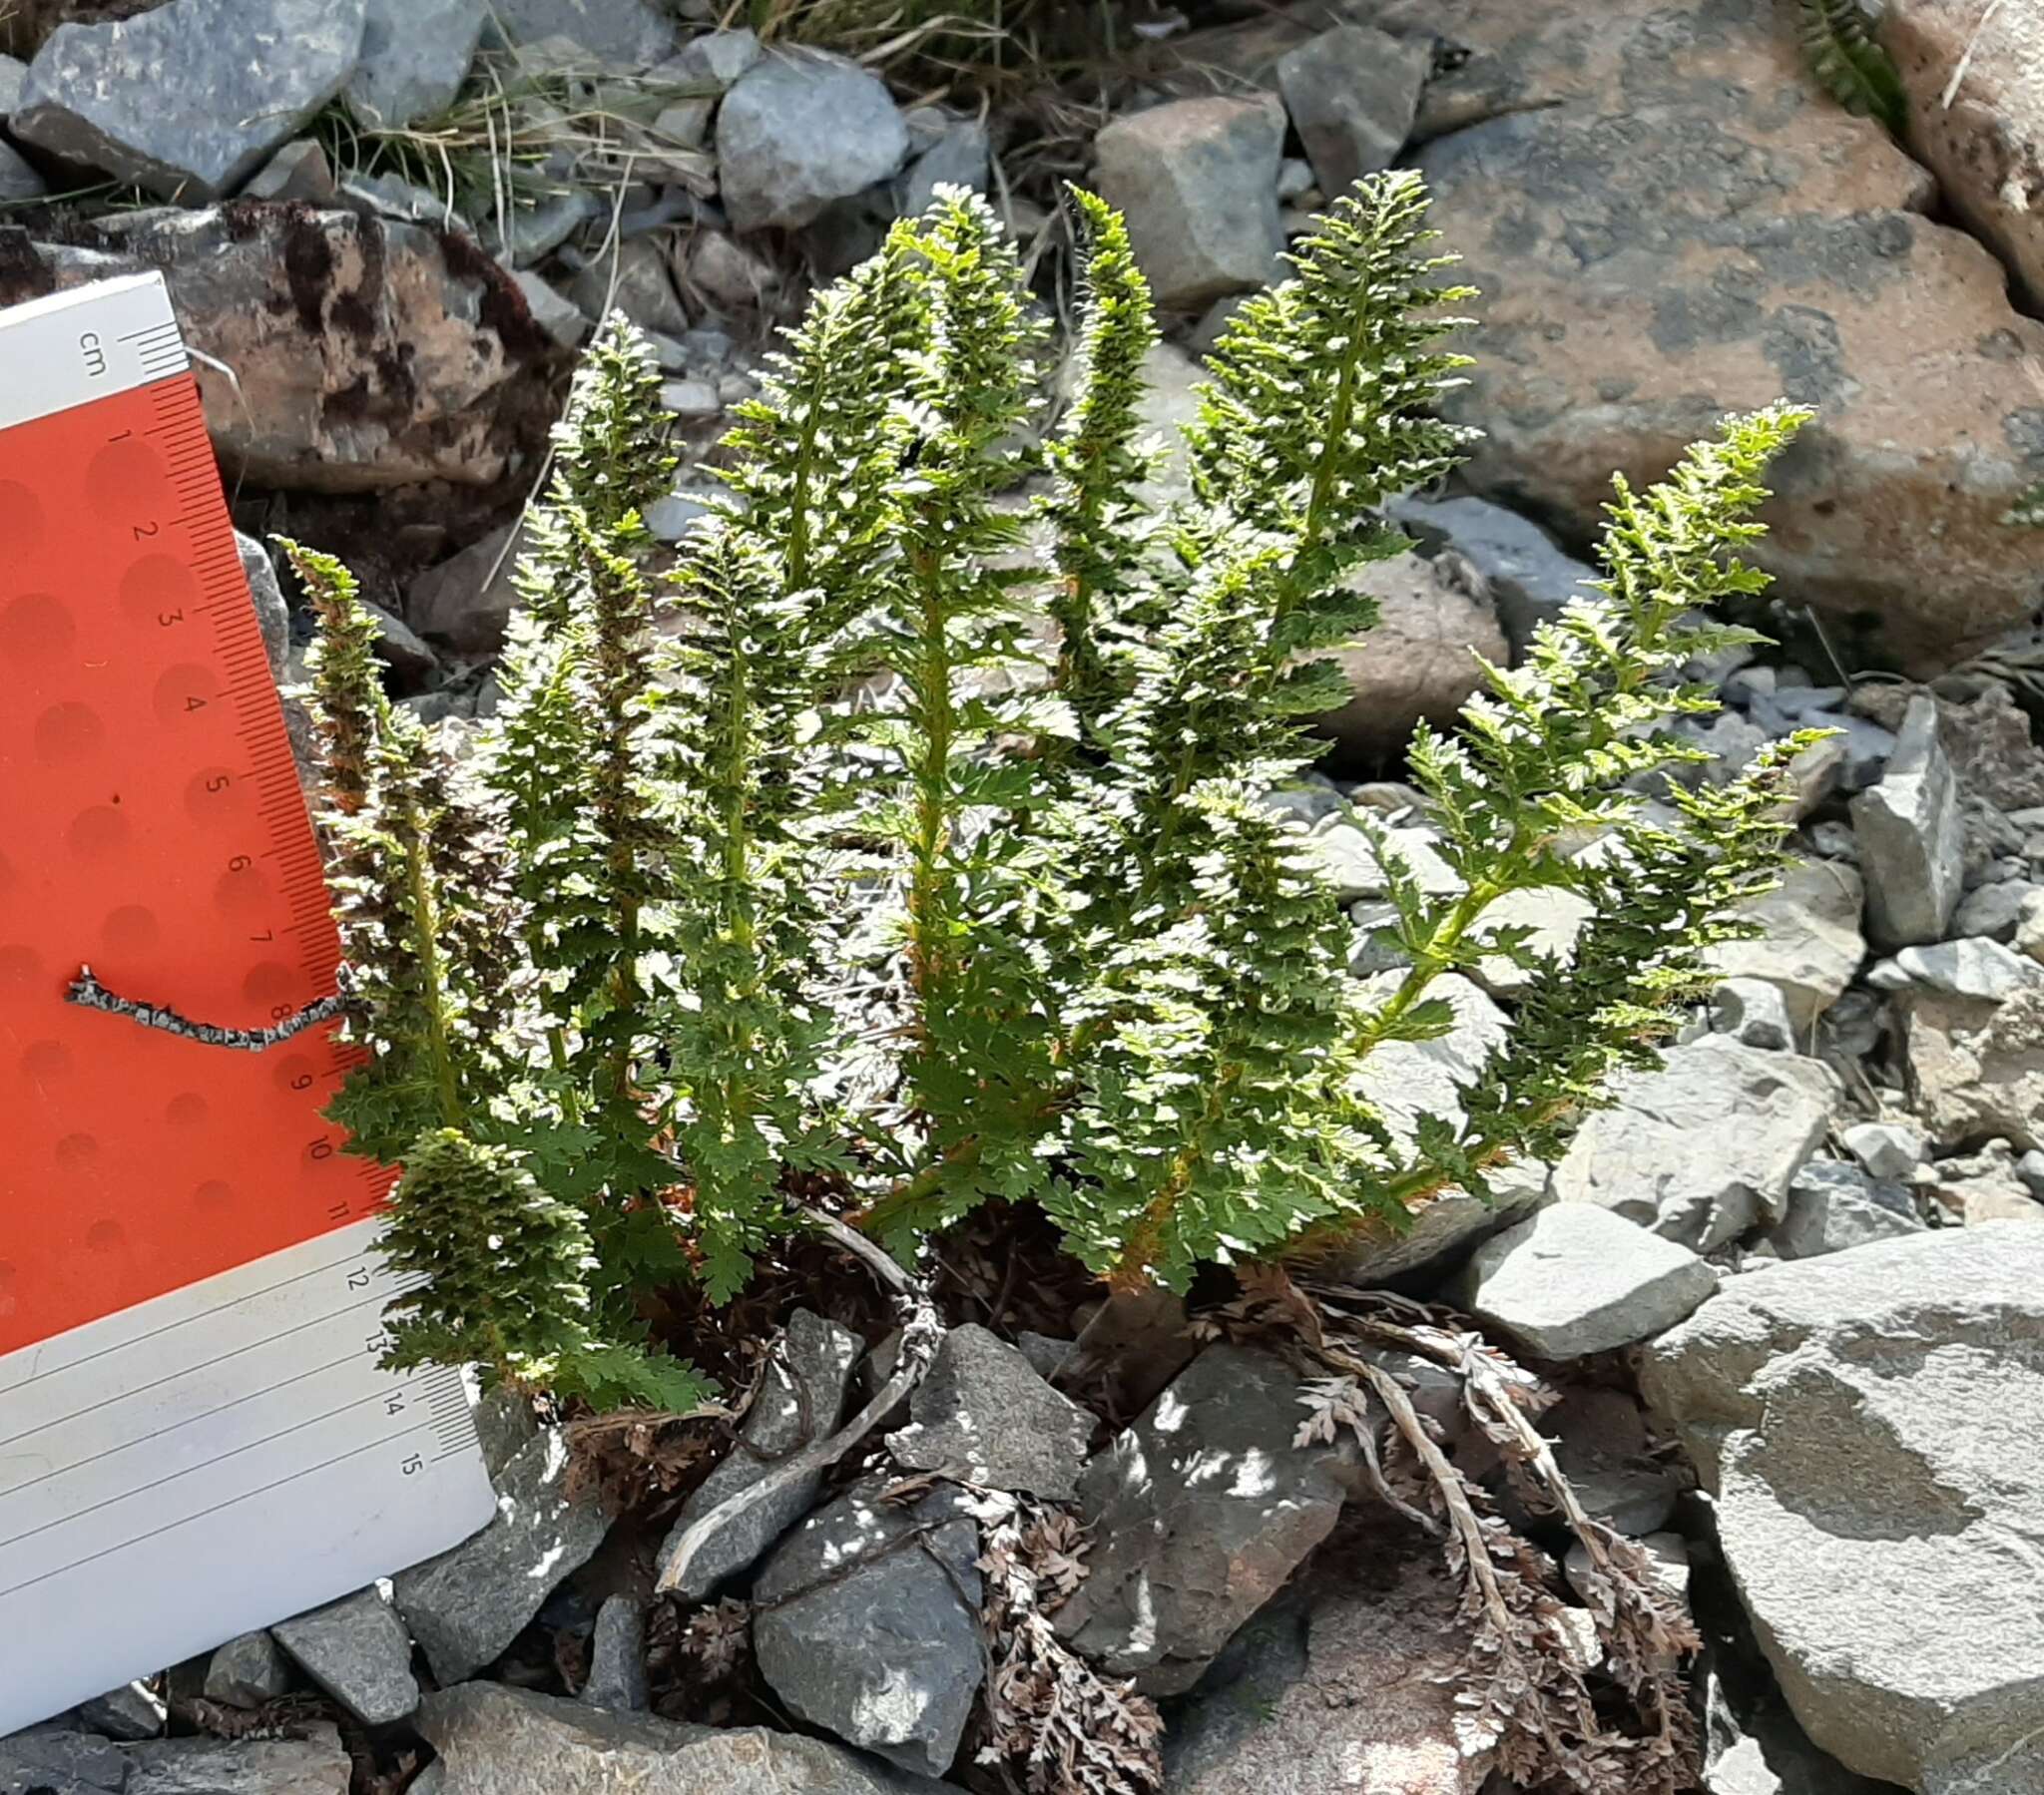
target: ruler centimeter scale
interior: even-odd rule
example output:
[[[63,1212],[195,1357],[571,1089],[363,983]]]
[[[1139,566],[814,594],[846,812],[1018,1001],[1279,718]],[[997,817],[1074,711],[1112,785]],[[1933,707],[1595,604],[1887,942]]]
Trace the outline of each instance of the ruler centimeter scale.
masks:
[[[0,1735],[452,1547],[496,1512],[459,1371],[382,1372],[382,1308],[405,1287],[377,1255],[378,1212],[394,1174],[343,1151],[345,1136],[320,1114],[356,1060],[330,1023],[257,1054],[221,1050],[66,1001],[84,966],[114,993],[229,1029],[263,1029],[333,992],[339,952],[320,861],[183,342],[162,277],[143,274],[0,310]]]

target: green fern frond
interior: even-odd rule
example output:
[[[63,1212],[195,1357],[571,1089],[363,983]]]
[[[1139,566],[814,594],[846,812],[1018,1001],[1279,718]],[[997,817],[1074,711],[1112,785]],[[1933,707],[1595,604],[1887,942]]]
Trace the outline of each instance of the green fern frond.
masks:
[[[1799,0],[1801,39],[1811,70],[1828,93],[1851,114],[1873,118],[1898,138],[1907,128],[1907,98],[1893,60],[1875,38],[1871,22],[1860,0]]]

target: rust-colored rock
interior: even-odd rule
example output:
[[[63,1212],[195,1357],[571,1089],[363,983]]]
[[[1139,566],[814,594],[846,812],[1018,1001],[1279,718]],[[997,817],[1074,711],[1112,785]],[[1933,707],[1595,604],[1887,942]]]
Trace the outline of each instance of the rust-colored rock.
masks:
[[[1478,491],[1545,516],[1579,545],[1596,533],[1613,469],[1653,480],[1725,414],[1786,398],[1818,407],[1819,419],[1776,469],[1771,537],[1757,557],[1783,578],[1785,595],[1859,621],[1911,668],[1935,669],[1995,639],[2034,602],[2036,540],[2001,522],[2013,501],[2044,474],[2044,326],[2010,306],[2001,265],[1971,236],[1928,221],[1933,181],[1872,123],[1847,116],[1814,86],[1788,7],[1761,0],[1672,7],[1659,0],[1617,0],[1588,11],[1576,0],[1381,0],[1371,17],[1391,29],[1435,34],[1468,55],[1430,84],[1417,129],[1438,223],[1481,295],[1463,345],[1478,361],[1453,411],[1489,432],[1467,472]]]
[[[1879,23],[1879,35],[1894,59],[1908,99],[1910,145],[1936,175],[1953,210],[1999,252],[2035,302],[2044,302],[2044,12],[2022,0],[1994,6],[1979,0],[1888,0]]]
[[[206,357],[196,368],[215,445],[228,469],[260,486],[332,493],[365,492],[430,480],[488,486],[510,471],[521,443],[537,436],[559,351],[536,325],[512,280],[465,238],[432,227],[300,205],[231,204],[196,212],[153,211],[103,219],[85,245],[0,244],[0,304],[148,265],[163,269],[190,345]]]

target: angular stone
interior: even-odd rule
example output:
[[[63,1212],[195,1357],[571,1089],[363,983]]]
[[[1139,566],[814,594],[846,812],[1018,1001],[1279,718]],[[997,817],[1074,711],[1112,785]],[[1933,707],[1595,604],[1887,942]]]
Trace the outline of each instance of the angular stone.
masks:
[[[660,395],[662,407],[683,422],[697,422],[720,415],[723,409],[716,384],[705,380],[686,379],[664,383]]]
[[[628,1712],[645,1711],[652,1703],[646,1660],[646,1606],[627,1594],[608,1596],[599,1608],[592,1638],[590,1671],[579,1697],[583,1702],[609,1709]]]
[[[520,269],[514,275],[514,281],[535,323],[564,348],[578,347],[592,330],[591,322],[574,301],[531,269]]]
[[[300,139],[284,146],[247,183],[242,193],[246,199],[273,201],[302,201],[320,206],[333,200],[338,190],[323,146],[313,139]]]
[[[1380,619],[1354,646],[1333,655],[1352,693],[1346,704],[1315,719],[1314,728],[1353,753],[1375,756],[1402,751],[1419,720],[1450,725],[1481,679],[1478,656],[1498,665],[1508,660],[1508,648],[1487,592],[1452,560],[1405,556],[1364,565],[1349,581],[1353,589],[1375,598]]]
[[[405,594],[406,621],[414,631],[461,654],[493,653],[501,644],[517,600],[515,574],[524,545],[518,525],[507,525],[415,577]]]
[[[1424,37],[1397,38],[1363,25],[1345,25],[1322,33],[1281,57],[1276,67],[1279,91],[1306,152],[1322,195],[1330,201],[1346,194],[1359,177],[1395,163],[1410,134],[1433,57],[1433,41]]]
[[[211,1655],[203,1687],[207,1698],[252,1709],[288,1692],[292,1681],[289,1663],[269,1631],[256,1631],[227,1642]]]
[[[2044,1765],[2044,1640],[2032,1577],[2013,1571],[2044,1548],[2044,1229],[2000,1224],[1935,1231],[1744,1275],[1646,1352],[1642,1385],[1652,1405],[1675,1424],[1715,1503],[1719,1540],[1762,1644],[1809,1738],[1855,1771],[1942,1795],[2023,1789]]]
[[[154,1739],[164,1732],[169,1712],[163,1696],[150,1683],[135,1681],[119,1686],[81,1704],[78,1710],[79,1724],[108,1737],[126,1742]]]
[[[1902,1024],[1904,1054],[1914,1108],[1940,1145],[1955,1147],[1988,1136],[2002,1135],[2022,1148],[2044,1146],[2044,992],[2031,987],[2000,1003],[1973,1001],[1915,988],[1898,994],[1894,1002]]]
[[[607,1520],[598,1504],[567,1495],[568,1449],[562,1430],[549,1427],[520,1449],[497,1478],[499,1516],[464,1544],[393,1578],[395,1605],[442,1684],[459,1681],[497,1658],[538,1611],[550,1593],[592,1557],[607,1531]]]
[[[1487,1748],[1465,1753],[1458,1741],[1456,1688],[1462,1677],[1466,1647],[1456,1613],[1456,1587],[1438,1558],[1419,1554],[1380,1569],[1367,1589],[1342,1586],[1315,1604],[1306,1623],[1305,1659],[1275,1689],[1258,1689],[1262,1711],[1249,1726],[1229,1724],[1231,1716],[1203,1711],[1240,1705],[1245,1691],[1230,1686],[1198,1699],[1167,1735],[1167,1787],[1176,1795],[1328,1795],[1337,1789],[1363,1795],[1477,1795],[1495,1754]]]
[[[436,1795],[570,1795],[571,1791],[648,1795],[941,1795],[945,1786],[902,1773],[825,1741],[768,1727],[724,1730],[593,1708],[571,1700],[487,1682],[472,1682],[426,1696],[416,1725],[437,1753],[444,1776]]]
[[[1869,982],[1882,989],[1897,990],[1911,984],[1953,997],[1999,1003],[2025,989],[2044,985],[2044,968],[1997,942],[1983,938],[1967,938],[1902,949],[1890,964],[1894,976],[1883,977],[1887,968],[1876,968]]]
[[[2032,895],[2044,891],[2044,887],[2023,878],[2011,878],[1979,886],[1963,897],[1953,918],[1952,933],[1957,938],[1985,938],[2005,943],[2013,940]]]
[[[1599,1387],[1576,1387],[1543,1419],[1542,1431],[1554,1439],[1555,1460],[1589,1514],[1630,1537],[1641,1538],[1667,1526],[1678,1498],[1687,1485],[1680,1468],[1654,1449],[1647,1418],[1640,1404],[1626,1391]]]
[[[2044,891],[2040,891],[2025,900],[2012,942],[2018,951],[2033,962],[2044,964]]]
[[[1996,249],[2033,301],[2044,301],[2044,20],[2023,4],[1983,7],[1966,0],[1911,0],[1877,14],[1879,38],[1894,59],[1908,103],[1910,148],[1938,177],[1943,197],[1974,231]]]
[[[1839,1137],[1846,1149],[1866,1172],[1876,1179],[1905,1183],[1917,1167],[1930,1158],[1930,1145],[1919,1130],[1903,1124],[1888,1122],[1862,1122],[1846,1128]]]
[[[986,127],[977,119],[957,120],[917,154],[900,179],[898,209],[902,217],[917,217],[928,209],[939,186],[958,187],[985,193],[989,180],[991,149]]]
[[[1661,0],[1609,0],[1587,33],[1579,0],[1381,0],[1372,22],[1455,44],[1459,61],[1428,84],[1417,164],[1434,197],[1433,221],[1484,297],[1460,346],[1478,362],[1449,411],[1487,432],[1465,474],[1474,490],[1550,520],[1574,544],[1594,540],[1615,467],[1642,485],[1726,414],[1788,398],[1817,406],[1821,419],[1771,473],[1770,536],[1755,554],[1804,600],[1870,620],[1909,662],[1932,670],[1985,645],[2033,606],[2035,547],[1999,520],[2044,470],[2031,386],[2010,373],[2044,354],[2044,325],[2010,305],[2003,268],[1970,236],[1927,219],[1935,184],[1890,138],[1829,102],[1774,0],[1729,0],[1671,11]]]
[[[1778,889],[1744,906],[1741,912],[1764,931],[1757,939],[1725,944],[1711,951],[1710,964],[1728,979],[1754,979],[1772,984],[1781,992],[1796,1042],[1806,1045],[1813,1023],[1847,988],[1866,955],[1860,925],[1864,894],[1860,875],[1850,866],[1833,861],[1797,857],[1785,869]]]
[[[401,130],[442,113],[453,103],[473,63],[491,0],[368,0],[359,60],[343,91],[351,111],[363,122],[386,130]]]
[[[1281,269],[1276,258],[1284,244],[1275,188],[1286,121],[1276,99],[1253,101],[1214,98],[1177,101],[1115,119],[1096,138],[1097,183],[1102,197],[1125,215],[1132,247],[1160,306],[1193,309],[1222,294],[1261,287]]]
[[[709,229],[696,231],[689,240],[684,282],[731,312],[742,312],[760,307],[764,299],[777,289],[779,275],[770,262],[723,232]]]
[[[777,1460],[827,1435],[838,1426],[863,1344],[855,1334],[806,1310],[796,1310],[788,1320],[783,1350],[770,1364],[741,1428],[739,1444],[687,1500],[660,1553],[660,1567],[664,1572],[686,1532],[698,1519],[764,1478]],[[822,1483],[820,1472],[754,1506],[698,1555],[678,1592],[685,1601],[700,1601],[722,1581],[755,1564],[811,1505]]]
[[[1478,498],[1460,496],[1436,502],[1407,494],[1387,507],[1390,520],[1425,541],[1439,543],[1469,565],[1491,590],[1501,624],[1515,653],[1524,650],[1540,623],[1554,621],[1571,600],[1596,597],[1587,587],[1598,575],[1589,565],[1568,554],[1538,525],[1503,506]]]
[[[59,26],[36,57],[8,128],[19,141],[144,187],[165,198],[199,203],[232,193],[337,93],[355,66],[363,32],[366,0],[173,0],[172,4],[116,24]]]
[[[280,675],[289,652],[289,612],[271,559],[265,547],[256,539],[237,530],[236,541],[242,568],[259,624],[272,676]]]
[[[57,1795],[121,1795],[132,1767],[121,1746],[97,1734],[78,1732],[61,1725],[36,1727],[0,1738],[0,1795],[29,1795],[45,1790]]]
[[[0,124],[4,124],[19,105],[28,75],[28,64],[17,57],[0,53]]]
[[[1924,1230],[1907,1185],[1874,1178],[1858,1166],[1830,1160],[1812,1160],[1798,1172],[1789,1189],[1786,1216],[1766,1236],[1784,1260],[1816,1257]]]
[[[802,225],[816,219],[832,201],[850,197],[894,175],[908,152],[908,135],[883,81],[848,59],[822,52],[777,50],[767,53],[736,82],[719,109],[716,134],[721,190],[727,212],[738,231]]]
[[[1207,1348],[1112,1446],[1094,1458],[1080,1484],[1079,1509],[1095,1540],[1089,1576],[1053,1617],[1061,1637],[1114,1676],[1132,1676],[1147,1694],[1170,1695],[1189,1689],[1235,1631],[1271,1597],[1335,1524],[1357,1458],[1349,1445],[1293,1445],[1301,1416],[1298,1380],[1281,1361],[1263,1351],[1218,1344]]]
[[[1556,1169],[1554,1187],[1560,1201],[1596,1203],[1702,1253],[1736,1238],[1757,1224],[1782,1219],[1789,1182],[1822,1140],[1841,1090],[1837,1079],[1822,1062],[1750,1048],[1723,1036],[1708,1036],[1668,1052],[1662,1071],[1624,1076],[1616,1085],[1617,1107],[1590,1117]]]
[[[10,145],[0,138],[0,205],[39,200],[49,192],[48,185],[38,171]]]
[[[666,256],[658,245],[649,239],[636,239],[619,244],[615,260],[609,254],[593,261],[576,275],[566,288],[568,297],[589,317],[600,321],[617,309],[645,329],[677,336],[690,328],[690,318],[673,285]]]
[[[911,1398],[912,1425],[889,1435],[887,1445],[896,1462],[907,1469],[929,1471],[949,1479],[1063,1502],[1073,1497],[1094,1425],[1092,1416],[1049,1386],[1019,1351],[979,1325],[967,1323],[948,1331],[930,1370]]]
[[[1536,1357],[1561,1360],[1632,1344],[1682,1321],[1717,1288],[1718,1273],[1693,1252],[1593,1203],[1567,1202],[1548,1207],[1480,1245],[1457,1285],[1457,1301],[1480,1318],[1505,1331]]]
[[[1388,1041],[1373,1048],[1356,1078],[1356,1086],[1377,1108],[1395,1140],[1405,1144],[1415,1140],[1420,1120],[1430,1115],[1457,1125],[1463,1118],[1462,1087],[1473,1081],[1509,1030],[1503,1012],[1472,982],[1453,974],[1437,977],[1427,994],[1448,1004],[1454,1018],[1446,1034],[1424,1041]],[[1359,982],[1365,1002],[1387,999],[1399,981],[1396,973],[1381,973]]]
[[[416,1709],[421,1691],[411,1671],[411,1640],[403,1623],[381,1591],[372,1587],[287,1621],[276,1623],[272,1630],[277,1641],[321,1689],[367,1725],[383,1725],[403,1719]]]
[[[91,225],[109,255],[43,245],[0,271],[0,304],[151,266],[163,270],[189,341],[208,358],[195,365],[215,446],[224,462],[254,485],[294,491],[365,492],[441,478],[462,486],[488,485],[502,478],[523,435],[539,435],[558,348],[533,323],[506,274],[463,238],[344,212],[233,205],[190,213],[165,209],[107,216]]]
[[[1877,945],[1889,948],[1941,940],[1960,899],[1963,875],[1963,842],[1957,789],[1950,763],[1938,738],[1936,705],[1927,695],[1911,701],[1882,780],[1852,800],[1851,812],[1866,881],[1866,932]]]
[[[985,1670],[978,1615],[981,1592],[979,1533],[960,1492],[941,1486],[910,1508],[878,1502],[883,1483],[862,1485],[809,1518],[773,1553],[755,1585],[754,1645],[761,1672],[793,1714],[910,1772],[941,1776],[956,1755]]]
[[[586,62],[623,69],[647,69],[672,57],[677,49],[677,29],[654,0],[490,0],[490,24],[515,46],[537,46],[561,38],[586,54]]]
[[[1787,1051],[1796,1046],[1795,1030],[1780,987],[1757,979],[1737,978],[1728,980],[1711,996],[1710,1029],[1756,1049]]]
[[[318,1721],[301,1724],[302,1738],[228,1741],[202,1737],[157,1741],[126,1747],[130,1765],[122,1795],[347,1795],[353,1764],[333,1725]]]
[[[1522,1162],[1506,1165],[1491,1174],[1493,1201],[1486,1202],[1455,1187],[1441,1192],[1414,1211],[1402,1231],[1375,1220],[1357,1229],[1326,1262],[1329,1277],[1360,1288],[1390,1284],[1426,1288],[1454,1269],[1479,1244],[1524,1217],[1532,1209],[1551,1201],[1548,1166]]]

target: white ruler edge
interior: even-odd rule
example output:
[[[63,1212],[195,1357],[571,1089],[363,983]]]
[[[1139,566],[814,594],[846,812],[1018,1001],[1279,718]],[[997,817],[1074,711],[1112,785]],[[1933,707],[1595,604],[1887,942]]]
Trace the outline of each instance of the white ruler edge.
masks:
[[[161,273],[152,272],[108,279],[0,310],[0,431],[186,372],[190,365],[167,287]]]
[[[383,1306],[403,1288],[375,1249],[381,1220],[372,1217],[0,1357],[0,1735],[48,1717],[106,1690],[351,1592],[459,1543],[494,1518],[497,1502],[475,1437],[471,1380],[447,1368],[397,1375],[379,1369]]]

